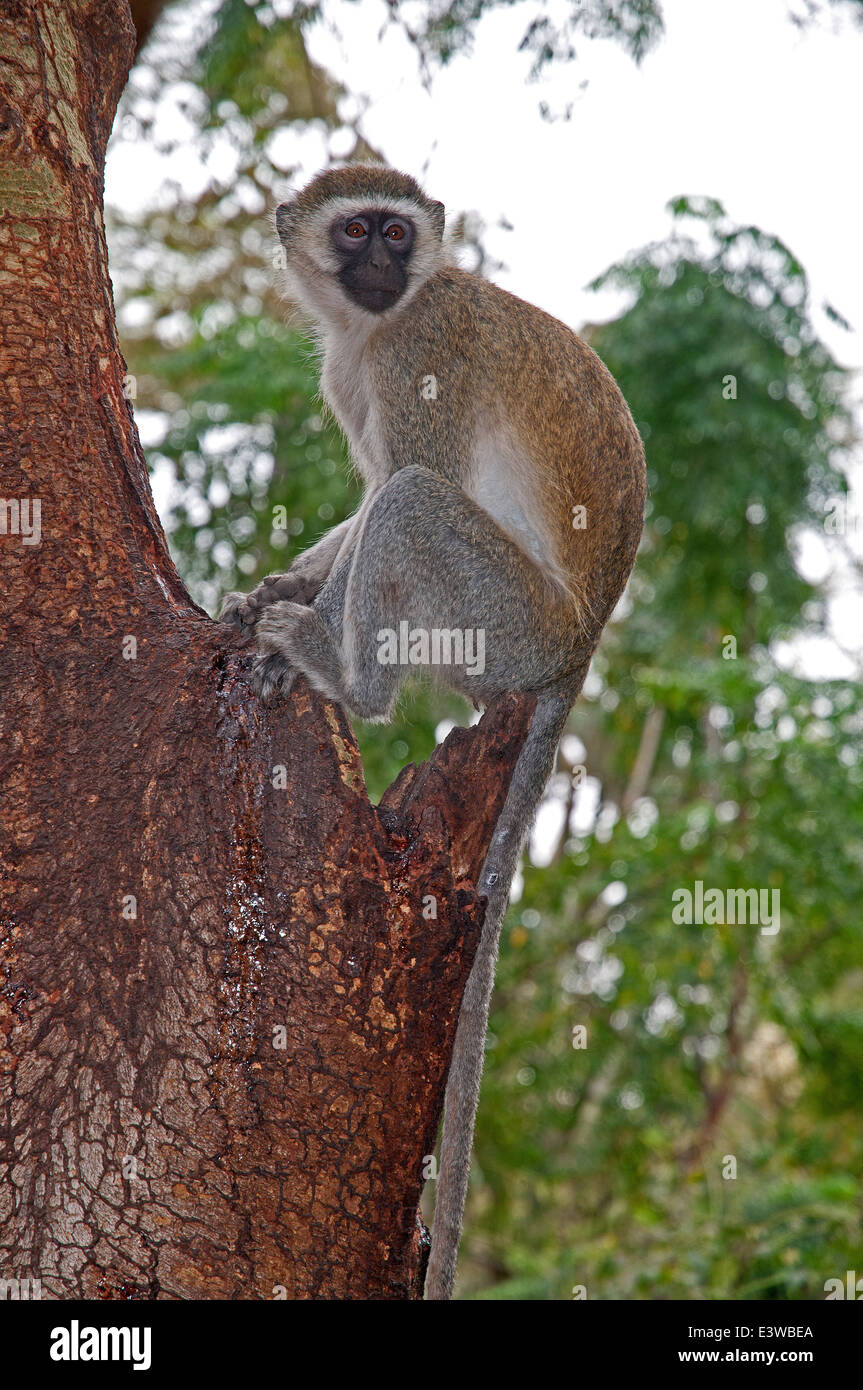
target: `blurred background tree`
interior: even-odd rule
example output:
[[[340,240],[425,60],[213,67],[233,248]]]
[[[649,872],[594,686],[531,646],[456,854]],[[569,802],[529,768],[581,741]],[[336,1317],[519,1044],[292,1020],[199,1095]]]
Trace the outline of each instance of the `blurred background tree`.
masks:
[[[842,496],[852,435],[845,377],[811,328],[806,273],[785,245],[756,227],[737,227],[710,198],[680,198],[671,205],[671,235],[613,267],[594,286],[623,290],[630,307],[615,321],[583,331],[620,381],[646,443],[651,494],[644,543],[620,622],[608,631],[570,726],[505,937],[491,1028],[462,1265],[462,1294],[488,1298],[567,1299],[578,1285],[596,1298],[821,1298],[824,1279],[859,1266],[863,953],[858,918],[863,846],[863,723],[855,684],[790,676],[776,646],[825,629],[823,594],[795,565],[797,537]],[[361,133],[361,106],[309,60],[304,35],[323,7],[187,0],[167,10],[133,73],[118,126],[120,139],[198,152],[200,178],[167,186],[158,206],[135,220],[114,215],[110,236],[119,315],[138,415],[174,556],[194,597],[212,612],[225,589],[251,586],[348,514],[359,499],[338,432],[320,414],[313,353],[280,301],[269,218],[310,141],[327,158],[374,158]],[[524,43],[536,65],[573,61],[576,37],[615,36],[637,61],[662,34],[661,7],[647,0],[592,0],[555,25],[541,8],[528,17]],[[447,726],[472,714],[456,697],[415,687],[390,728],[358,728],[370,792],[375,799],[406,761],[423,759]],[[709,887],[779,890],[781,930],[673,923],[673,893],[700,880]],[[463,48],[489,3],[391,6],[391,21],[408,25],[426,71]],[[485,273],[481,223],[463,216],[452,229],[464,264]],[[809,22],[819,6],[808,3],[795,17]]]

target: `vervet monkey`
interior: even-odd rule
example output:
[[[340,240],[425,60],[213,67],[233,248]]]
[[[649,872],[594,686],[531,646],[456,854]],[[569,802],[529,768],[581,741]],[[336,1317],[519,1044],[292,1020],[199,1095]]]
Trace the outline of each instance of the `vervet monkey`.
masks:
[[[410,660],[477,703],[509,691],[536,694],[536,707],[477,886],[487,903],[481,941],[463,998],[446,1092],[441,1157],[425,1296],[445,1300],[453,1288],[500,929],[518,859],[554,763],[558,741],[603,629],[630,575],[644,520],[645,468],[641,441],[619,387],[595,353],[562,322],[457,266],[443,243],[444,211],[411,177],[381,167],[351,166],[322,173],[276,213],[290,296],[312,320],[322,352],[321,392],[345,433],[366,488],[359,511],[299,557],[287,574],[266,578],[250,595],[228,594],[221,615],[254,632],[260,652],[256,680],[261,695],[288,690],[296,674],[364,720],[387,721],[407,673],[405,634],[410,638]],[[579,228],[557,224],[549,213],[538,254],[568,265]],[[484,661],[467,660],[468,634],[484,638]]]

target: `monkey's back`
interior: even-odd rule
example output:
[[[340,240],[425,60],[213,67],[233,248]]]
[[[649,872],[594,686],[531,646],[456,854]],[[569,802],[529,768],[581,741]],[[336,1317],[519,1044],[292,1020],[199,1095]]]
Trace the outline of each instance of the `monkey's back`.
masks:
[[[631,570],[644,522],[645,468],[643,446],[620,389],[598,356],[568,327],[540,309],[467,272],[448,267],[431,276],[399,317],[376,334],[373,374],[393,425],[387,443],[395,468],[425,457],[429,466],[470,492],[541,565],[581,600],[578,606],[597,636],[617,602]]]

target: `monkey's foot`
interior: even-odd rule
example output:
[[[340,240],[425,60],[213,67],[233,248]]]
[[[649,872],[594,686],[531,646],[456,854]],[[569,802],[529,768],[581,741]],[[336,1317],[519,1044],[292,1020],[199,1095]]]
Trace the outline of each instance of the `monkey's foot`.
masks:
[[[315,608],[291,602],[283,601],[272,605],[256,624],[255,635],[259,651],[282,660],[305,675],[311,686],[329,698],[347,704],[342,686],[340,660],[334,647],[331,635]]]
[[[261,652],[279,655],[289,660],[296,660],[299,653],[294,650],[296,636],[302,629],[305,624],[305,620],[313,618],[313,614],[305,607],[297,603],[285,601],[278,602],[274,601],[275,606],[270,606],[256,624],[255,634],[258,647]]]
[[[268,575],[250,594],[231,592],[224,597],[219,616],[220,621],[233,623],[247,633],[251,631],[264,610],[274,603],[289,600],[302,605],[310,605],[320,586],[290,570],[283,574]]]
[[[259,655],[256,659],[252,674],[252,686],[261,699],[266,700],[276,695],[287,697],[298,673],[282,654],[271,653],[267,655]]]

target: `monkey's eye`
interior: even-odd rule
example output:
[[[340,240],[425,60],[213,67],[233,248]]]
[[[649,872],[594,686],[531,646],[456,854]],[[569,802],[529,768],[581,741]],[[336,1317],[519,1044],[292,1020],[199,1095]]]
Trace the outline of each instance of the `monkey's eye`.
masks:
[[[367,235],[367,230],[365,226],[361,221],[355,219],[347,223],[345,230],[345,234],[350,238],[357,241]]]
[[[404,241],[407,235],[407,229],[404,223],[397,221],[392,221],[385,224],[382,233],[385,238],[393,242],[399,242]]]

